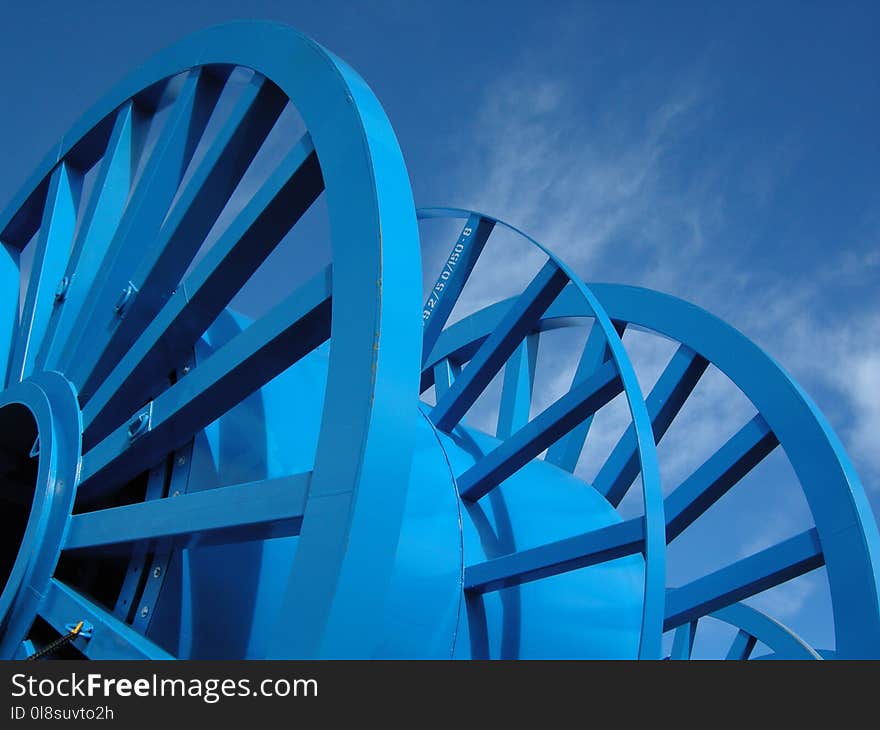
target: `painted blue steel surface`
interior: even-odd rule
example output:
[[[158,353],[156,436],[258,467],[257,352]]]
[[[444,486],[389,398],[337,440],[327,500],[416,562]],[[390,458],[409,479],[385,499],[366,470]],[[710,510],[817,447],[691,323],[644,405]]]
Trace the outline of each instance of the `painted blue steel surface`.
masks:
[[[149,107],[163,80],[190,68],[163,129],[143,155],[147,155],[107,254],[96,271],[74,326],[60,332],[57,367],[89,390],[100,384],[89,380],[90,358],[101,352],[93,323],[104,321],[114,334],[127,313],[119,306],[118,293],[125,286],[134,293],[126,309],[149,297],[166,295],[125,262],[133,250],[186,269],[186,254],[177,262],[160,227],[193,149],[188,144],[204,127],[231,66],[250,68],[272,81],[295,106],[305,123],[319,159],[332,235],[334,305],[325,412],[296,556],[279,602],[283,607],[267,653],[284,656],[370,655],[375,648],[399,533],[418,411],[413,406],[419,375],[421,332],[418,316],[420,271],[417,227],[408,180],[396,139],[378,102],[360,78],[343,62],[289,28],[263,23],[238,23],[206,30],[174,46],[133,73],[73,126],[0,218],[0,241],[12,248],[22,248],[40,226],[46,199],[56,193],[46,181],[53,169],[66,170],[68,157],[82,170],[94,164],[115,127],[115,110],[135,96],[141,109]],[[226,176],[191,177],[191,185],[212,184],[206,197],[219,201]],[[30,352],[30,327],[14,336],[18,352]],[[172,423],[172,441],[183,439],[191,424]],[[56,291],[57,282],[48,277],[34,291]],[[198,200],[200,225],[209,218],[203,197]],[[60,276],[67,262],[51,259]],[[383,446],[390,441],[400,447],[393,455]],[[382,253],[392,240],[396,251]]]
[[[73,501],[78,467],[82,422],[74,391],[69,382],[59,374],[50,372],[37,374],[26,382],[14,385],[0,394],[0,409],[17,403],[27,408],[36,422],[39,438],[39,455],[35,491],[28,521],[15,562],[0,596],[0,656],[12,657],[26,637],[36,614],[43,615],[44,599],[48,592],[48,586],[59,557],[62,536],[70,517]]]
[[[19,304],[19,250],[7,244],[0,239],[0,382],[6,383],[7,367],[14,342],[14,337],[17,327]]]
[[[537,356],[538,338],[529,334],[507,362],[505,368],[496,434],[501,439],[507,438],[528,423],[532,397]]]
[[[646,659],[660,659],[661,653],[665,575],[665,527],[663,500],[656,449],[650,417],[633,367],[622,344],[620,333],[592,292],[570,268],[550,251],[525,233],[491,216],[480,214],[483,219],[494,221],[495,226],[507,228],[547,255],[549,259],[521,296],[505,304],[503,317],[498,321],[473,356],[481,366],[481,375],[487,369],[497,372],[493,359],[498,352],[506,349],[506,340],[512,331],[519,330],[519,341],[530,333],[527,323],[533,326],[565,286],[558,286],[564,278],[568,280],[568,288],[577,292],[604,336],[605,343],[622,385],[634,430],[641,476],[645,523],[644,553],[646,561],[642,626],[639,657]],[[439,400],[431,416],[439,426],[448,428],[456,423],[455,383],[443,400]],[[420,219],[444,217],[469,219],[475,212],[448,208],[424,208],[419,211]],[[424,361],[430,367],[435,361],[432,352]],[[464,377],[470,383],[470,377],[466,369]],[[590,416],[589,410],[582,415]]]
[[[468,599],[462,608],[456,652],[456,658],[635,658],[639,656],[644,586],[644,561],[640,555],[633,555],[566,572],[551,577],[482,594],[468,593]],[[565,538],[620,522],[618,515],[594,490],[584,488],[583,482],[550,465],[535,459],[480,501],[462,504],[462,529],[465,567],[515,552],[521,554],[557,538]],[[498,445],[498,440],[461,425],[450,435],[437,431],[454,474],[465,470]],[[467,569],[464,574],[465,588],[469,581]]]
[[[594,285],[594,290],[614,316],[658,331],[686,343],[721,370],[746,394],[769,425],[784,449],[797,475],[813,515],[826,564],[835,612],[835,632],[838,654],[853,657],[877,657],[880,652],[880,536],[861,483],[838,438],[814,403],[779,365],[735,329],[696,307],[670,296],[631,287]]]
[[[591,377],[574,388],[506,439],[476,464],[458,476],[458,486],[462,498],[468,501],[475,501],[484,495],[542,452],[576,424],[595,413],[622,391],[623,387],[612,363],[607,363]]]
[[[89,284],[94,280],[124,210],[134,169],[133,161],[134,104],[126,101],[117,111],[105,154],[101,162],[95,182],[96,195],[90,198],[78,227],[65,273],[68,282],[64,294],[65,306],[53,308],[46,335],[37,358],[37,365],[51,369],[56,365],[60,346],[69,337],[75,315],[80,312],[86,301]]]
[[[631,323],[679,341],[719,368],[753,403],[761,414],[734,436],[666,498],[667,538],[672,540],[780,442],[794,468],[813,515],[819,543],[822,551],[792,552],[791,561],[767,565],[782,580],[789,568],[802,572],[825,563],[831,588],[838,656],[880,657],[877,634],[880,629],[880,584],[877,579],[878,530],[862,486],[840,442],[812,401],[779,365],[736,330],[700,308],[668,295],[623,285],[595,284],[589,285],[613,320]],[[427,364],[446,358],[464,360],[491,333],[504,314],[506,302],[499,302],[450,327],[440,338]],[[549,308],[537,329],[571,326],[579,318],[591,317],[591,310],[585,306],[579,290],[569,286]],[[733,580],[724,589],[737,591],[757,574],[735,568],[725,574]],[[732,602],[743,597],[737,592],[730,592]]]
[[[254,194],[219,239],[114,367],[83,408],[87,440],[90,434],[104,436],[116,410],[136,407],[156,385],[157,373],[167,373],[186,357],[191,345],[228,304],[231,296],[249,277],[286,232],[286,227],[280,224],[279,210],[285,212],[284,221],[294,219],[308,208],[324,187],[311,139],[306,135],[279,163],[277,168]]]
[[[81,619],[93,627],[72,645],[88,658],[353,657],[509,658],[661,658],[663,630],[675,631],[670,658],[689,659],[705,616],[738,628],[726,657],[746,660],[761,643],[777,658],[880,657],[880,538],[863,490],[840,443],[814,404],[780,367],[737,331],[698,308],[667,295],[620,285],[586,284],[548,249],[497,218],[456,208],[415,210],[400,150],[383,110],[363,81],[341,60],[289,28],[263,23],[236,23],[204,31],[172,47],[130,75],[74,125],[0,217],[0,411],[9,432],[35,426],[39,437],[28,455],[17,441],[7,489],[20,489],[21,464],[37,458],[33,501],[0,592],[0,657],[25,657]],[[787,453],[809,504],[815,527],[682,586],[665,585],[665,548],[779,445]],[[752,401],[758,413],[664,499],[655,449],[711,362]],[[325,200],[331,234],[332,263],[253,322],[228,308],[236,294],[320,195]],[[489,236],[499,227],[514,231],[549,258],[522,293],[446,326]],[[756,593],[824,565],[828,572],[837,646],[817,651],[773,618],[743,603]],[[531,415],[540,332],[593,323],[569,391],[541,412]],[[200,257],[198,249],[289,102],[307,128]],[[591,485],[574,473],[595,413],[622,393],[632,420]],[[463,218],[464,227],[418,317],[421,278],[417,218]],[[654,331],[680,344],[651,392],[643,396],[622,339],[628,325]],[[467,418],[497,373],[504,373],[495,434],[480,432]],[[623,520],[615,508],[639,478],[645,516]],[[73,565],[88,565],[99,580],[81,588]],[[23,278],[18,261],[30,243],[34,262]],[[418,399],[433,384],[435,406]]]
[[[818,660],[823,657],[795,633],[771,617],[746,604],[737,603],[715,612],[711,616],[726,623],[736,626],[740,629],[727,657],[729,659],[745,659],[754,647],[755,641],[759,640],[773,651],[777,658]]]
[[[594,492],[585,491],[576,479],[552,467],[536,463],[499,489],[484,506],[461,508],[451,470],[463,468],[498,441],[460,426],[461,438],[437,432],[424,414],[419,420],[405,512],[387,600],[378,653],[391,658],[560,657],[596,656],[633,659],[638,654],[644,564],[639,555],[573,573],[539,584],[502,592],[486,601],[484,625],[474,626],[465,606],[462,585],[465,565],[481,562],[515,545],[518,549],[546,542],[550,537],[614,523],[620,519]],[[261,479],[274,483],[288,474],[308,472],[312,467],[322,408],[328,349],[325,345],[287,370],[207,428],[195,443],[189,489],[212,496],[225,490],[259,489]],[[272,640],[271,624],[264,617],[274,615],[298,541],[294,535],[260,542],[229,542],[215,547],[206,533],[205,544],[187,549],[189,599],[195,607],[186,634],[191,638],[188,656],[204,658],[238,654],[251,657],[264,656]],[[177,653],[178,633],[164,631],[182,621],[181,555],[177,557],[149,633],[161,647]],[[249,323],[232,317],[209,332],[214,341],[200,344],[199,357],[206,357]],[[286,417],[284,403],[297,402],[299,418],[291,422],[285,435],[264,425]],[[223,633],[231,618],[240,629],[235,635]],[[582,624],[586,597],[591,618],[590,626]],[[544,498],[532,489],[537,478],[543,485]],[[200,515],[194,529],[217,515]],[[74,517],[74,539],[80,540],[81,528]],[[238,588],[233,594],[223,588],[231,579]],[[548,623],[527,620],[536,614]],[[242,518],[230,515],[238,526]]]
[[[548,462],[556,465],[570,472],[574,472],[594,418],[590,416],[551,446],[545,458]],[[577,385],[593,375],[600,366],[608,360],[610,356],[601,327],[597,326],[591,326],[586,342],[573,378],[572,386]],[[618,329],[619,334],[623,333]]]
[[[706,614],[810,571],[824,564],[818,533],[814,527],[802,533],[679,587],[669,590],[667,594],[664,628],[675,628],[686,622],[693,621]]]
[[[698,621],[693,621],[680,626],[675,632],[670,657],[671,659],[680,660],[686,660],[691,658],[698,625]]]
[[[479,257],[488,238],[494,227],[494,221],[472,213],[468,218],[433,287],[423,309],[423,350],[425,354],[429,353],[446,324],[457,300]]]
[[[709,363],[685,346],[681,346],[659,378],[646,399],[647,406],[655,441],[659,443],[674,418],[694,388]],[[615,506],[620,503],[639,472],[637,445],[634,430],[630,425],[621,437],[593,482],[593,486]]]
[[[33,256],[31,281],[34,286],[29,286],[20,318],[20,330],[10,364],[7,382],[12,383],[24,379],[32,372],[39,345],[43,338],[54,302],[57,283],[61,280],[70,243],[76,222],[76,209],[79,193],[79,183],[66,164],[62,163],[56,167],[51,176],[46,204]]]

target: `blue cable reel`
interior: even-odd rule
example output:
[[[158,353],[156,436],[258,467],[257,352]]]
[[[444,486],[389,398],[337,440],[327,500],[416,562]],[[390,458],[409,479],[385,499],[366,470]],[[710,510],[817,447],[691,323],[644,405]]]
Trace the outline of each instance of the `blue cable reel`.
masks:
[[[736,627],[729,658],[749,658],[759,641],[776,657],[880,657],[878,533],[867,499],[841,444],[813,403],[780,367],[733,328],[696,307],[664,294],[618,285],[588,285],[547,249],[498,220],[472,211],[415,208],[400,149],[381,106],[358,74],[317,44],[286,27],[249,21],[211,28],[180,42],[129,75],[67,133],[0,217],[0,377],[0,432],[4,531],[0,549],[0,649],[4,657],[36,657],[66,641],[54,654],[97,658],[581,657],[688,658],[704,616]],[[667,587],[666,548],[777,447],[785,450],[812,513],[815,527],[677,587]],[[754,405],[754,417],[679,485],[663,484],[656,447],[710,364],[725,374]],[[454,320],[452,313],[492,232],[504,229],[535,247],[546,261],[520,293]],[[830,588],[836,646],[813,648],[784,625],[743,600],[824,565]],[[238,314],[236,299],[286,241],[305,229],[316,212],[327,216],[330,261],[301,282],[291,274],[281,299],[255,317]],[[537,347],[543,332],[590,330],[568,392],[532,416]],[[436,218],[464,218],[464,227],[421,311],[420,229]],[[577,469],[595,418],[620,395],[630,423],[591,482]],[[623,335],[636,327],[668,338],[678,348],[651,391],[644,397]],[[502,381],[496,428],[478,428],[468,414]],[[622,516],[618,505],[638,481],[643,514]],[[292,108],[301,118],[303,134],[276,144]]]

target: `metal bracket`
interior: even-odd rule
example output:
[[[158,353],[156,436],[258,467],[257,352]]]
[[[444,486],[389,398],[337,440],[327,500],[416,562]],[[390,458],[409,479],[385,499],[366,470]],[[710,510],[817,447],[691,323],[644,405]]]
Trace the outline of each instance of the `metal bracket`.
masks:
[[[137,287],[130,280],[122,291],[114,307],[115,312],[121,317],[124,317],[125,313],[138,291]]]
[[[59,304],[65,300],[70,283],[70,276],[64,276],[57,285],[54,297],[56,304]]]
[[[149,431],[151,426],[152,406],[153,404],[151,400],[146,409],[137,414],[129,424],[128,429],[128,436],[130,441],[134,441]]]
[[[76,638],[82,638],[88,640],[92,638],[94,631],[94,627],[89,621],[82,621],[82,625],[77,633]],[[67,633],[71,633],[75,631],[80,622],[74,622],[72,623],[67,623],[64,628]]]

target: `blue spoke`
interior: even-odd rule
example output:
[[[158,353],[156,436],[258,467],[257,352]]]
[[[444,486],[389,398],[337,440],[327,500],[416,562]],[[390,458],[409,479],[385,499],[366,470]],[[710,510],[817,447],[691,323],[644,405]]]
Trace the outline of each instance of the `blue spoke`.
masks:
[[[461,375],[439,401],[431,413],[432,419],[437,427],[448,432],[455,427],[522,340],[532,331],[544,312],[567,284],[568,276],[552,261],[548,261],[520,296],[514,301],[506,315],[463,370]]]
[[[43,216],[50,180],[47,174],[26,197],[20,192],[16,199],[4,210],[0,219],[0,235],[5,244],[20,251],[26,246],[38,229]],[[57,162],[58,149],[52,149],[48,156],[50,164],[44,167],[49,173]]]
[[[178,365],[202,334],[322,191],[323,181],[310,138],[306,135],[282,161],[273,173],[257,191],[137,340],[132,344],[85,405],[84,420],[87,441],[103,437],[113,426],[114,413],[130,411],[136,404],[147,400],[166,384],[165,375]]]
[[[174,657],[85,596],[57,580],[52,579],[38,611],[39,615],[61,634],[69,633],[69,625],[84,621],[93,626],[92,638],[79,637],[72,644],[90,659],[139,659],[168,660]]]
[[[633,519],[576,536],[490,560],[466,568],[464,586],[467,591],[482,593],[518,585],[641,552],[644,546],[644,522],[640,519]]]
[[[665,499],[665,511],[667,523],[667,542],[671,542],[769,454],[778,445],[778,441],[762,416],[757,415],[732,437],[713,455]]]
[[[592,417],[589,417],[549,448],[545,460],[571,473],[575,470],[592,423]],[[610,359],[610,352],[602,328],[595,322],[591,328],[575,373],[572,382],[572,386],[582,383],[594,374],[602,364]],[[618,327],[618,334],[622,335],[624,326]]]
[[[673,642],[670,659],[677,660],[689,660],[692,655],[695,637],[698,625],[698,621],[695,620],[678,627],[675,632]]]
[[[67,368],[68,377],[79,386],[88,374],[82,363],[90,363],[99,337],[107,338],[113,331],[103,327],[97,330],[96,323],[115,324],[125,307],[120,295],[128,286],[137,260],[131,260],[157,238],[162,224],[192,155],[194,143],[204,131],[209,113],[214,107],[222,89],[222,83],[203,68],[188,72],[182,88],[142,169],[138,174],[121,219],[96,277],[68,339],[62,348],[58,362]]]
[[[81,186],[81,174],[62,162],[54,170],[51,177],[42,220],[36,243],[26,296],[7,380],[9,384],[24,379],[31,372],[51,314],[59,283],[62,279],[73,239]]]
[[[423,337],[423,363],[425,363],[446,323],[495,225],[494,221],[475,214],[471,214],[449,256],[444,264],[444,268],[431,291],[423,309],[424,332]]]
[[[456,363],[466,363],[471,359],[488,338],[487,334],[480,334],[476,338],[467,340],[456,350],[447,352],[444,346],[444,339],[450,328],[442,333],[438,345],[427,359],[428,365],[423,369],[420,384],[420,393],[425,392],[433,383],[434,369],[443,359],[449,359]],[[451,331],[457,335],[456,326],[452,325]],[[510,300],[506,300],[502,303],[509,304]]]
[[[0,241],[0,385],[7,381],[7,370],[14,346],[14,338],[17,330],[19,305],[20,285],[20,253],[18,249]]]
[[[496,436],[500,439],[506,439],[516,431],[528,423],[532,396],[539,338],[539,334],[531,334],[521,343],[505,366]]]
[[[101,312],[111,337],[103,349],[96,348],[79,359],[72,379],[81,383],[80,396],[87,401],[101,380],[127,350],[172,294],[283,109],[288,99],[274,84],[257,75],[250,82],[191,174],[186,179],[156,239],[131,240],[141,251],[136,269],[130,273],[130,280],[138,293],[128,304],[121,320],[111,311]]]
[[[747,660],[750,656],[757,642],[755,637],[740,629],[734,639],[726,655],[725,659],[730,660]]]
[[[302,357],[327,340],[330,334],[331,296],[330,267],[323,271],[212,354],[198,366],[84,454],[78,496],[89,499],[128,481],[192,438],[195,434]]]
[[[529,461],[584,419],[599,410],[624,389],[615,364],[609,361],[590,378],[568,392],[513,435],[480,460],[457,479],[461,499],[472,501],[480,498]]]
[[[90,169],[102,155],[113,127],[114,115],[110,113],[67,149],[63,141],[51,149],[37,168],[41,171],[38,177],[31,180],[31,184],[24,186],[0,214],[0,239],[13,249],[22,250],[40,227],[46,203],[52,172],[62,158],[73,169],[84,172]],[[160,82],[155,86],[164,88],[167,82]]]
[[[134,122],[135,112],[132,102],[128,102],[119,109],[88,201],[80,221],[65,274],[68,282],[52,313],[46,336],[37,358],[37,364],[51,369],[56,364],[61,344],[69,335],[77,316],[94,284],[97,273],[120,221],[129,193],[137,157],[134,142]]]
[[[436,401],[441,399],[451,386],[455,379],[460,374],[461,369],[458,365],[446,358],[435,365],[433,369]]]
[[[113,609],[113,614],[124,621],[133,608],[132,603],[136,599],[136,595],[141,586],[143,575],[150,551],[155,547],[146,543],[141,543],[131,547],[129,554],[129,560],[132,570],[127,570]],[[165,492],[176,488],[173,482],[166,482],[167,463],[162,463],[150,470],[144,497],[145,501],[160,499]],[[173,468],[175,473],[179,473],[179,468],[185,465],[176,464]]]
[[[659,443],[708,366],[708,362],[685,345],[681,345],[659,378],[646,399],[646,404],[651,422],[655,443]],[[615,508],[619,504],[639,473],[638,451],[634,429],[632,424],[624,433],[596,476],[593,485]]]
[[[796,536],[678,588],[667,590],[664,630],[669,630],[713,612],[822,566],[824,561],[817,530],[813,528]]]
[[[310,473],[223,487],[129,505],[73,515],[63,549],[76,550],[142,541],[168,539],[174,547],[182,548],[275,538],[298,534],[304,511]]]

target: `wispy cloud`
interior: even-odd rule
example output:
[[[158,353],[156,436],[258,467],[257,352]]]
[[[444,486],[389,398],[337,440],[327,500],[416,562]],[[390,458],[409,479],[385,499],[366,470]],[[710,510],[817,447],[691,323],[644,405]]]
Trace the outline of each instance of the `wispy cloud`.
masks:
[[[752,606],[767,613],[774,618],[784,621],[797,616],[814,596],[817,591],[817,579],[811,575],[806,575],[797,580],[779,586],[755,597],[747,601]]]
[[[503,217],[548,245],[588,281],[607,280],[644,285],[691,300],[731,322],[783,364],[828,410],[875,500],[880,492],[880,344],[880,301],[874,288],[880,269],[877,216],[866,212],[863,240],[829,251],[819,269],[789,277],[775,276],[755,262],[748,222],[771,208],[800,154],[796,138],[783,142],[772,157],[750,156],[732,148],[706,151],[692,143],[715,107],[715,89],[698,71],[667,85],[649,102],[627,95],[625,85],[587,103],[573,81],[535,69],[512,74],[486,94],[469,130],[472,153],[461,167],[455,204]],[[666,490],[677,484],[751,416],[752,407],[721,374],[711,369],[659,449]],[[760,514],[760,519],[743,519],[740,540],[727,554],[727,563],[798,532],[806,507],[802,503],[787,514]],[[756,605],[783,619],[797,618],[817,595],[815,576],[806,576],[753,599]],[[628,422],[625,409],[618,406],[597,418],[588,443],[592,462],[579,464],[578,473],[589,480]],[[644,393],[648,391],[671,354],[669,348],[626,335]],[[502,297],[499,282],[522,277],[523,259],[515,256],[494,258],[470,310]],[[570,383],[576,359],[557,358],[547,394],[536,393],[536,406],[545,406]],[[834,306],[834,296],[858,297],[856,306]],[[639,511],[637,494],[624,501],[624,510]]]
[[[624,133],[618,118],[632,118],[625,95],[606,99],[615,110],[601,109],[585,117],[577,112],[575,89],[558,81],[521,74],[504,81],[485,99],[472,128],[476,161],[471,160],[459,187],[465,204],[500,214],[552,246],[567,262],[586,273],[596,270],[624,272],[629,266],[612,247],[625,243],[650,255],[651,240],[675,234],[682,246],[702,245],[706,227],[718,214],[702,182],[684,191],[667,186],[665,159],[677,141],[704,111],[702,104],[703,89],[699,84],[676,92]]]
[[[569,83],[538,73],[514,73],[484,99],[471,128],[473,154],[461,172],[458,203],[504,217],[544,242],[587,280],[617,280],[663,290],[693,301],[726,318],[767,349],[810,388],[829,389],[846,400],[846,411],[834,418],[863,470],[880,489],[880,456],[872,446],[880,414],[876,341],[865,334],[879,331],[880,303],[873,301],[851,313],[848,321],[826,319],[819,305],[829,288],[863,281],[880,268],[880,255],[865,257],[843,247],[813,278],[776,282],[750,263],[748,241],[739,246],[726,229],[732,225],[725,177],[730,171],[729,154],[720,152],[682,176],[681,157],[690,153],[691,136],[713,111],[713,88],[696,72],[648,107],[621,94],[602,100],[612,107],[585,114],[577,103],[578,91]],[[773,204],[775,191],[798,155],[796,142],[781,144],[777,159],[745,158],[737,171],[748,184],[748,202],[756,211]],[[492,259],[491,281],[482,281],[479,301],[470,302],[473,309],[495,299],[494,283],[514,278],[523,267],[520,258]],[[562,381],[571,378],[570,367],[558,373]]]

